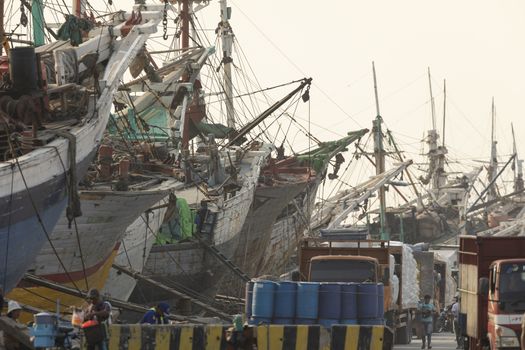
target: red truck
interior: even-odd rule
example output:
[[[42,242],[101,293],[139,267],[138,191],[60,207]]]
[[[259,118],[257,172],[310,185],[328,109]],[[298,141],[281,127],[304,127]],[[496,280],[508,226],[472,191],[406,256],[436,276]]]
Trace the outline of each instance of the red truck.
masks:
[[[525,311],[525,237],[502,237],[460,236],[459,263],[460,321],[462,333],[467,337],[463,347],[467,350],[498,349],[512,350],[520,348],[520,342],[522,318]]]

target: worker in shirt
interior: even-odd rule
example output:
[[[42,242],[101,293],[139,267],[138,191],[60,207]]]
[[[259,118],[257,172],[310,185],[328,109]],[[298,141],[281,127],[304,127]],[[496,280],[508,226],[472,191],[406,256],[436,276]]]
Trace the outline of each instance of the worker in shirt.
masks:
[[[104,301],[100,295],[98,289],[93,288],[89,290],[87,297],[88,306],[85,312],[84,321],[92,320],[96,320],[105,327],[107,325],[111,315],[111,308],[110,304]],[[93,344],[88,343],[87,350],[108,350],[107,339],[107,332],[105,335],[105,339],[97,343]]]
[[[454,327],[454,331],[456,338],[457,345],[457,349],[461,349],[463,346],[463,344],[459,322],[459,298],[455,296],[455,301],[451,308],[451,311],[453,315],[454,319],[453,325]]]
[[[142,324],[169,324],[169,318],[168,320],[169,312],[169,306],[166,302],[161,302],[147,311],[140,322]]]
[[[11,327],[16,328],[25,333],[29,333],[25,325],[20,324],[19,320],[22,310],[22,308],[19,303],[11,299],[8,303],[7,316],[11,323]],[[25,348],[16,337],[8,333],[9,332],[4,332],[4,343],[5,349],[10,350],[26,349]]]
[[[432,348],[431,343],[431,338],[433,330],[433,319],[435,311],[435,307],[430,301],[431,298],[430,295],[425,295],[424,300],[420,302],[418,306],[418,310],[421,314],[422,334],[422,344],[421,349],[425,349],[426,345],[428,350]]]

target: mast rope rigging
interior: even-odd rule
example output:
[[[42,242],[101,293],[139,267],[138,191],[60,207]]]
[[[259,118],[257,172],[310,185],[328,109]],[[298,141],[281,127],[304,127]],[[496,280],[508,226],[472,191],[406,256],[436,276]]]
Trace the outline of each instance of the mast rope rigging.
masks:
[[[244,97],[254,95],[259,93],[268,91],[283,87],[294,84],[299,83],[303,81],[303,79],[298,79],[300,80],[289,81],[291,82],[284,83],[266,88],[261,89],[238,95],[230,97],[233,98],[231,99]],[[215,96],[224,95],[224,91],[220,91],[212,94],[206,94],[209,96]],[[223,100],[219,100],[209,103],[212,104],[217,103],[225,101],[225,99],[221,99]]]

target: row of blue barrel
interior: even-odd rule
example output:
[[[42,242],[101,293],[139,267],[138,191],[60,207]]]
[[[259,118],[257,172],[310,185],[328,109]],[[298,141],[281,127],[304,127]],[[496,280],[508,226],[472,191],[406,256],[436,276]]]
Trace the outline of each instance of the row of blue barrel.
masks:
[[[279,282],[267,281],[249,281],[246,286],[246,318],[250,324],[320,324],[326,327],[336,324],[384,325],[384,284],[368,283],[337,283],[301,282],[283,281]]]

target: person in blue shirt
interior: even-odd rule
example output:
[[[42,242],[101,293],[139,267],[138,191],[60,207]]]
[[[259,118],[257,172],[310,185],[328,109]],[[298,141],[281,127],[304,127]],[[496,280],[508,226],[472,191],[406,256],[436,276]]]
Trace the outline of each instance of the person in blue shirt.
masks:
[[[169,324],[169,320],[168,318],[170,309],[169,304],[165,303],[166,302],[161,302],[147,311],[143,316],[142,320],[139,322],[142,324]]]
[[[426,345],[428,350],[432,348],[431,343],[431,338],[433,330],[433,319],[435,311],[435,307],[430,301],[431,298],[430,295],[425,295],[423,301],[419,303],[418,307],[418,311],[419,311],[421,315],[422,333],[422,344],[421,349],[425,349]]]

